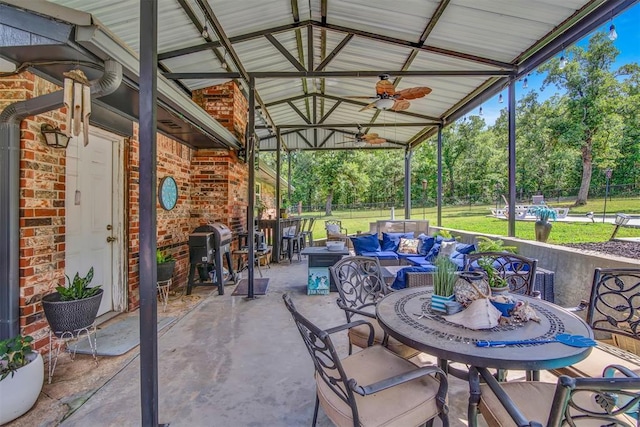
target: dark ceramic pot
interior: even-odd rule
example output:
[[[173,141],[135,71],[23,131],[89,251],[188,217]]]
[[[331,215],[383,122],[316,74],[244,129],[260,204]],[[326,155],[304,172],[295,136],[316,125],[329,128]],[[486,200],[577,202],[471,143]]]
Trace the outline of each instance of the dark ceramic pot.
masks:
[[[537,241],[543,242],[547,242],[549,236],[552,228],[552,224],[548,222],[536,221],[535,224],[535,236]]]
[[[57,292],[47,295],[42,298],[42,303],[46,319],[55,335],[59,337],[65,332],[70,332],[75,333],[90,326],[94,323],[101,301],[104,292],[101,288],[94,296],[80,300],[62,301],[59,293]]]
[[[166,281],[172,278],[175,267],[176,262],[174,259],[173,261],[169,261],[161,264],[157,264],[157,280],[158,282],[162,281]]]

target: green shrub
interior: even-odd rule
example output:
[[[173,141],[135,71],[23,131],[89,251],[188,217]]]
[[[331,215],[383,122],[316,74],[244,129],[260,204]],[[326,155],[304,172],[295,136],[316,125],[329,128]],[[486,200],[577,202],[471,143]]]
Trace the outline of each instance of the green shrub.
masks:
[[[33,352],[31,345],[33,338],[30,336],[19,336],[1,341],[0,342],[0,381],[6,378],[9,374],[13,375],[17,369],[21,368],[29,363],[27,356]]]
[[[505,246],[503,241],[498,239],[497,240],[493,240],[485,236],[476,236],[477,244],[476,246],[477,248],[475,252],[506,252],[517,253],[517,247],[513,246]]]
[[[76,273],[72,282],[68,275],[67,277],[67,287],[58,286],[56,289],[60,295],[62,301],[67,301],[83,299],[91,297],[97,294],[101,286],[99,285],[92,287],[88,287],[93,278],[94,274],[94,270],[92,266],[85,277],[81,278],[78,273]]]

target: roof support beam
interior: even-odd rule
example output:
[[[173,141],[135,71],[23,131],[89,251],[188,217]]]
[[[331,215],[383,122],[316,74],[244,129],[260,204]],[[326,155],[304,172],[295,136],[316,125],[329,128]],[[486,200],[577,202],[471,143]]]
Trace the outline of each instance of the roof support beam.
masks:
[[[341,71],[318,71],[280,72],[276,71],[252,72],[251,75],[257,78],[288,78],[286,79],[302,77],[310,78],[339,77],[353,77],[358,78],[377,77],[381,74],[387,74],[395,76],[432,77],[456,77],[511,76],[515,75],[515,71],[509,70],[410,70],[358,70],[345,70]],[[180,73],[188,76],[191,73]],[[200,75],[206,75],[206,73],[196,73]]]
[[[315,25],[336,31],[347,33],[352,33],[358,36],[411,49],[415,49],[436,54],[448,56],[463,60],[506,69],[511,69],[515,68],[512,64],[460,52],[429,46],[418,46],[416,43],[387,36],[380,35],[360,30],[326,23],[311,22]]]
[[[405,110],[403,111],[396,111],[395,113],[400,115],[414,117],[425,120],[431,122],[441,122],[440,118],[425,115],[414,113]],[[349,99],[342,98],[331,95],[326,94],[322,95],[317,95],[325,98],[343,102],[355,105],[364,106],[369,105],[366,103],[357,101]]]
[[[265,36],[274,47],[298,70],[304,72],[306,71],[305,67],[275,38],[272,34],[266,34]]]
[[[267,34],[275,34],[306,26],[309,25],[310,21],[304,21],[295,23],[283,25],[232,37],[228,40],[233,44],[255,39],[263,37]],[[211,41],[206,43],[165,52],[158,55],[158,60],[163,60],[190,54],[213,48],[221,47],[222,43],[219,41]]]
[[[337,131],[331,131],[323,140],[319,145],[318,148],[320,148],[324,146],[327,142],[336,132]]]
[[[315,124],[311,123],[307,124],[292,124],[278,125],[282,129],[332,129],[362,127],[387,127],[391,128],[396,127],[423,127],[427,125],[438,125],[439,122],[426,123],[424,122],[400,123],[389,124],[389,123],[354,123],[335,123],[329,124],[321,123]],[[256,126],[256,129],[266,129],[268,126]]]
[[[315,147],[314,146],[300,131],[295,131],[296,134],[311,148]]]
[[[324,123],[327,118],[339,107],[342,102],[343,101],[338,101],[334,103],[334,104],[325,115],[324,114],[318,123],[319,124],[320,124]]]
[[[328,56],[322,61],[314,71],[322,71],[337,55],[348,43],[354,36],[354,34],[347,34]],[[311,70],[314,68],[308,68]],[[312,26],[309,27],[312,28]]]
[[[450,1],[451,0],[442,0],[439,4],[420,37],[419,45],[421,48],[428,37],[435,27],[444,12]]]
[[[288,102],[288,104],[304,121],[308,124],[312,123],[311,122],[292,102]]]

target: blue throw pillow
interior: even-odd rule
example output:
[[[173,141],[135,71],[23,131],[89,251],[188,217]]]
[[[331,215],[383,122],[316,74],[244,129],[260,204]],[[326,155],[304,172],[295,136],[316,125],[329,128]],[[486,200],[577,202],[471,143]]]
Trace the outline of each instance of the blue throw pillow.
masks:
[[[455,250],[463,254],[470,254],[470,253],[475,251],[476,249],[475,245],[471,244],[469,244],[459,243],[458,245],[457,243]]]
[[[435,243],[435,238],[431,236],[428,236],[424,234],[419,234],[418,238],[421,242],[418,249],[418,253],[421,255],[426,256],[431,249]]]
[[[441,244],[436,242],[426,255],[425,258],[427,261],[432,262],[436,259],[439,253]]]
[[[371,235],[366,235],[350,237],[355,251],[356,255],[360,255],[364,252],[375,252],[380,251],[380,245],[376,234],[369,234]]]
[[[413,232],[405,233],[390,233],[382,232],[382,240],[381,249],[384,251],[397,251],[401,238],[406,238],[411,239],[415,236]]]
[[[435,242],[437,243],[441,243],[443,241],[455,241],[455,238],[451,237],[452,238],[445,238],[439,235],[438,234],[435,238]]]

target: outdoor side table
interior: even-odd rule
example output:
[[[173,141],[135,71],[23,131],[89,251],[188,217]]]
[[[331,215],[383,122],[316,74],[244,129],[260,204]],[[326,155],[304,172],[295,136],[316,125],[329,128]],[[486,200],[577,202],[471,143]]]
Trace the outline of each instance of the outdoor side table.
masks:
[[[348,249],[344,249],[339,251],[330,251],[325,247],[317,247],[308,247],[301,251],[301,255],[306,255],[308,258],[308,270],[307,295],[322,294],[329,294],[330,291],[337,292],[337,288],[335,283],[331,277],[329,272],[328,267],[332,266],[344,256],[350,253]]]
[[[98,365],[97,352],[97,330],[95,321],[91,326],[74,331],[54,331],[49,327],[49,343],[50,349],[48,357],[49,358],[48,369],[48,384],[51,384],[57,363],[59,355],[63,345],[64,345],[70,355],[71,360],[74,361],[79,341],[82,336],[86,336],[90,347],[95,364]],[[73,349],[69,348],[69,341],[73,342]]]

